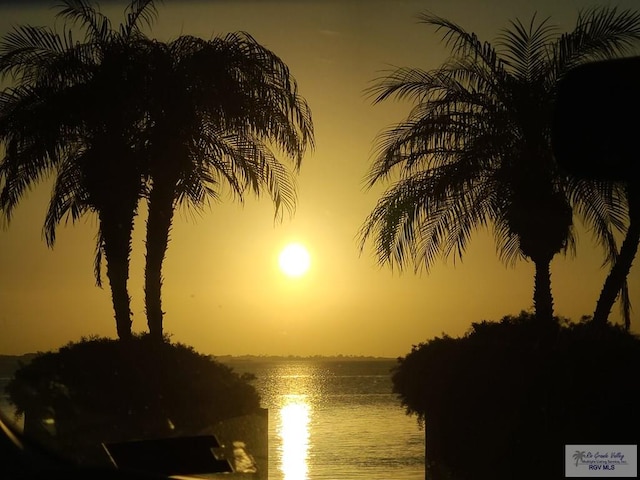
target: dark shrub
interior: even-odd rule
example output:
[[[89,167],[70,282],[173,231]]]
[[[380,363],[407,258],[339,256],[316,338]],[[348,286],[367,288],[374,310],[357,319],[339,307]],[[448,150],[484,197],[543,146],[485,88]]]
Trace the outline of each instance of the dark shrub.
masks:
[[[94,461],[99,443],[137,439],[198,434],[222,420],[254,412],[259,409],[260,399],[254,387],[228,367],[181,344],[159,343],[145,336],[126,341],[103,339],[92,339],[70,344],[57,351],[40,354],[29,363],[18,369],[6,389],[19,414],[25,414],[25,433],[38,438],[50,446],[83,459],[83,452]]]
[[[615,326],[597,326],[586,321],[574,325],[557,319],[552,323],[538,322],[533,314],[523,313],[516,317],[508,316],[497,322],[474,323],[469,333],[461,338],[441,337],[415,346],[407,356],[400,358],[393,374],[394,389],[409,414],[416,414],[426,424],[428,468],[434,479],[451,477],[457,479],[515,479],[564,478],[564,445],[569,444],[636,444],[640,427],[638,406],[640,391],[636,370],[640,362],[640,339]]]

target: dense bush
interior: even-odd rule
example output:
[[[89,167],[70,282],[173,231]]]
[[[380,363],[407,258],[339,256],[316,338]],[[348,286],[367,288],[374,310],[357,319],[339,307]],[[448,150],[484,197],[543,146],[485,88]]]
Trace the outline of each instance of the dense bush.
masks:
[[[7,387],[10,401],[14,404],[19,414],[25,414],[25,433],[38,438],[49,446],[81,455],[82,450],[92,451],[103,442],[197,434],[222,420],[254,412],[259,409],[260,399],[254,387],[230,368],[184,345],[158,342],[144,336],[125,341],[97,338],[69,344],[58,351],[40,354],[29,363],[18,369]]]
[[[640,362],[640,339],[615,326],[597,326],[585,320],[576,324],[557,319],[552,323],[541,323],[531,314],[523,313],[516,317],[508,316],[497,322],[477,322],[463,338],[439,337],[414,347],[408,355],[399,359],[393,374],[394,389],[409,414],[414,414],[426,424],[428,467],[434,478],[477,479],[514,479],[564,478],[564,449],[566,444],[635,444],[640,427],[640,388],[636,370]]]

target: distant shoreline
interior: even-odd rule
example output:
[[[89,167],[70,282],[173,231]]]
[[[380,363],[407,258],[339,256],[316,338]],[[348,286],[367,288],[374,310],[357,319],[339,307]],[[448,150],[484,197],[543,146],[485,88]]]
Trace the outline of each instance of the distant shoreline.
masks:
[[[216,359],[225,359],[256,360],[346,360],[382,360],[396,360],[398,357],[390,357],[370,355],[349,355],[345,354],[331,355],[271,355],[265,354],[221,355],[211,354],[210,356]],[[21,354],[0,354],[0,362],[20,360],[29,360],[37,355],[44,352],[31,353]]]
[[[360,361],[378,361],[385,362],[396,361],[398,357],[385,357],[358,355],[313,355],[309,356],[287,355],[247,355],[210,355],[213,359],[222,363],[247,362],[296,361],[319,361],[330,362],[349,361],[353,362]],[[0,377],[8,377],[13,375],[13,373],[18,367],[20,363],[27,363],[40,353],[27,353],[22,355],[10,355],[0,354]]]
[[[316,361],[320,360],[323,361],[395,361],[398,357],[382,357],[376,356],[354,355],[312,355],[308,356],[298,355],[212,355],[213,358],[224,363],[225,360],[259,361],[282,360]]]

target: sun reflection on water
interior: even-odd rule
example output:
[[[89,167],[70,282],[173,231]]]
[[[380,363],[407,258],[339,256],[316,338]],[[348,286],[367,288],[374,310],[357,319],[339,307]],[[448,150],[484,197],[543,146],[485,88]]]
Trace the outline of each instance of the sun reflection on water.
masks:
[[[309,437],[310,407],[306,400],[306,395],[290,395],[286,404],[281,407],[279,414],[280,419],[278,429],[278,434],[281,440],[281,463],[280,467],[284,480],[306,480],[308,476]]]

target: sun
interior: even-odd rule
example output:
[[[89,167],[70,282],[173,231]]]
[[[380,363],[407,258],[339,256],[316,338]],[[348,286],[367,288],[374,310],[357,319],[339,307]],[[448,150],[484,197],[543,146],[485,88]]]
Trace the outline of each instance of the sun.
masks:
[[[280,268],[284,274],[290,277],[299,277],[305,274],[310,267],[311,263],[309,252],[302,244],[296,243],[290,243],[281,252],[279,256],[279,264]]]

